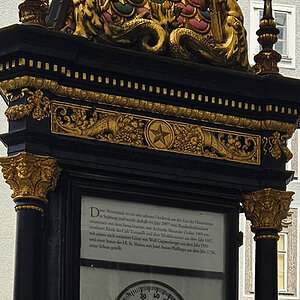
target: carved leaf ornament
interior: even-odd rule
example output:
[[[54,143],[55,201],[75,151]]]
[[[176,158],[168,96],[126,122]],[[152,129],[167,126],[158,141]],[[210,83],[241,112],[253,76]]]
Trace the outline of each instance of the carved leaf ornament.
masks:
[[[56,163],[56,159],[44,156],[33,155],[28,153],[21,153],[15,156],[0,158],[0,162],[3,174],[5,180],[10,186],[13,191],[12,198],[16,201],[19,199],[30,198],[40,200],[46,203],[48,202],[46,197],[48,192],[54,190],[61,170]]]
[[[244,205],[246,217],[250,220],[252,224],[251,229],[254,232],[265,229],[274,229],[278,232],[282,230],[282,221],[287,218],[290,205],[294,192],[291,192],[276,190],[270,188],[266,188],[266,189],[243,195],[245,200]]]
[[[69,135],[83,138],[98,139],[96,140],[128,145],[133,146],[188,154],[213,158],[223,159],[247,163],[256,164],[260,164],[260,140],[259,136],[251,135],[244,136],[243,134],[183,123],[150,118],[129,114],[98,109],[91,111],[90,109],[74,105],[70,105],[53,102],[51,108],[51,114],[52,132],[58,134]]]

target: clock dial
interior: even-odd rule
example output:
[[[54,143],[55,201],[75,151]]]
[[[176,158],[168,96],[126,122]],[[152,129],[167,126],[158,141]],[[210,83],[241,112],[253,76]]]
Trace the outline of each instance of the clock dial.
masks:
[[[140,281],[134,283],[123,290],[116,300],[184,300],[173,288],[164,283],[158,281],[150,280],[146,280]]]

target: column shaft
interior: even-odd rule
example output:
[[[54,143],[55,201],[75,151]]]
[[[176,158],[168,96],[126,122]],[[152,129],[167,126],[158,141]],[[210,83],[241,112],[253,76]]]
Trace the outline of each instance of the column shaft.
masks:
[[[42,299],[41,289],[42,285],[42,267],[41,269],[42,261],[42,213],[39,211],[31,209],[21,209],[17,211],[16,245],[15,264],[14,293],[14,300],[24,300],[31,299],[37,300]]]
[[[256,251],[255,274],[255,300],[264,300],[268,299],[273,300],[278,300],[277,273],[277,239],[268,239],[264,238],[257,240],[256,245]]]

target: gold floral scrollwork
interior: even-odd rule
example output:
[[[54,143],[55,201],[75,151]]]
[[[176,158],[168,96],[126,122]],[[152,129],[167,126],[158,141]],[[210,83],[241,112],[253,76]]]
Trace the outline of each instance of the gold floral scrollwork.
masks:
[[[246,218],[252,222],[251,231],[256,232],[259,230],[269,229],[273,229],[279,232],[282,230],[282,221],[287,218],[290,205],[294,192],[276,190],[269,188],[264,189],[247,194],[242,195],[245,199],[243,205],[245,210]]]
[[[46,197],[48,192],[55,189],[61,169],[57,164],[55,158],[30,154],[22,152],[14,156],[2,158],[0,158],[0,166],[1,164],[4,178],[13,191],[12,197],[14,201],[25,198],[36,199],[47,203],[48,201]]]
[[[23,88],[20,95],[11,98],[11,103],[25,96],[26,94],[30,96],[27,97],[27,104],[14,105],[14,106],[8,108],[5,112],[7,118],[12,121],[19,120],[31,114],[33,118],[40,121],[50,116],[49,115],[50,101],[48,97],[44,96],[44,92],[39,89],[33,92],[27,88]]]
[[[219,158],[225,158],[228,160],[259,164],[260,160],[258,148],[260,144],[259,140],[253,139],[253,136],[246,137],[237,133],[223,131],[204,127],[189,125],[183,126],[174,124],[175,136],[174,148],[186,153],[192,153],[206,157]]]
[[[51,129],[53,133],[97,140],[107,142],[159,150],[226,160],[258,165],[260,164],[260,138],[259,136],[229,131],[172,121],[161,120],[147,117],[101,109],[91,109],[87,107],[60,103],[56,102],[52,102],[51,107]]]
[[[124,114],[119,114],[117,118],[116,119],[116,131],[114,139],[110,139],[115,142],[118,143],[122,143],[142,147],[144,144],[144,131],[145,123],[142,118],[138,118],[132,115]]]
[[[290,135],[281,135],[281,133],[277,131],[276,131],[269,137],[264,137],[263,140],[263,150],[265,155],[269,152],[271,156],[277,160],[281,158],[283,154],[285,157],[286,162],[288,162],[293,156],[292,152],[288,149],[287,144],[287,140],[292,136]]]

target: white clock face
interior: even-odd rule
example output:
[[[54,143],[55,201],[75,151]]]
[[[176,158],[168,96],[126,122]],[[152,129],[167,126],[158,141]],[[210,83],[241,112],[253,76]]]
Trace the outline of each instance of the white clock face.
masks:
[[[121,293],[116,300],[184,300],[173,288],[161,282],[152,280],[145,280],[136,282],[129,286],[124,290]]]

